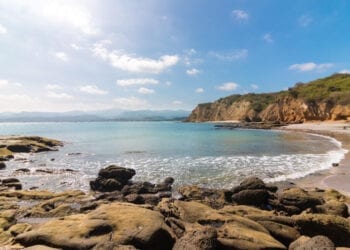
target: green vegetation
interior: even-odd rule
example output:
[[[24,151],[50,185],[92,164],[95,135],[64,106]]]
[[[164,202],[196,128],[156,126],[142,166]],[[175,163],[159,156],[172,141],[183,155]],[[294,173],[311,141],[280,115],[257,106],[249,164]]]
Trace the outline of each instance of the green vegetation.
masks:
[[[331,104],[350,105],[350,74],[333,74],[333,75],[307,83],[298,83],[293,87],[285,91],[270,93],[264,93],[260,94],[250,93],[243,95],[233,95],[217,100],[217,102],[227,105],[231,105],[236,102],[241,101],[249,101],[254,111],[259,112],[265,109],[268,105],[276,102],[282,98],[288,97],[295,98],[299,98],[307,102],[326,102]],[[200,105],[207,106],[211,104],[206,103]]]
[[[345,105],[350,104],[350,74],[334,74],[334,75],[321,79],[316,80],[311,82],[307,84],[297,84],[292,89],[297,92],[299,97],[308,102],[321,102],[319,101],[327,102],[331,102],[334,104],[340,104]]]

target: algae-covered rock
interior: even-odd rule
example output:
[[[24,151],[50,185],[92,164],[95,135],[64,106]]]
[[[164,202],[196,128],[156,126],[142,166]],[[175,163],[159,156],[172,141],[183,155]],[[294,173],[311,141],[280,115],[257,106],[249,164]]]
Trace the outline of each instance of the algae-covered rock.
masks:
[[[348,208],[346,204],[345,203],[333,200],[331,200],[322,205],[317,205],[315,209],[315,212],[319,213],[335,215],[341,216],[345,218],[349,217]]]
[[[219,249],[219,243],[217,239],[217,233],[215,229],[211,227],[205,226],[196,226],[192,228],[191,228],[186,231],[186,234],[176,241],[175,246],[174,244],[173,250],[214,250]]]
[[[178,192],[182,195],[182,199],[188,201],[198,201],[214,208],[221,208],[226,204],[231,203],[231,198],[232,192],[228,190],[220,189],[213,189],[205,188],[194,185],[189,185],[191,186],[181,186],[178,190]]]
[[[138,248],[147,249],[171,249],[174,241],[170,233],[170,228],[165,224],[163,216],[160,213],[134,205],[123,203],[102,204],[95,210],[87,214],[80,214],[67,216],[57,220],[52,220],[41,225],[29,232],[21,234],[16,237],[16,241],[26,246],[41,244],[57,247],[66,248],[89,249],[101,242],[110,240],[122,245],[133,245]]]
[[[220,247],[219,249],[285,249],[285,246],[272,237],[269,233],[263,226],[256,222],[246,218],[221,211],[216,210],[208,206],[194,201],[189,202],[167,199],[163,199],[158,205],[159,210],[167,217],[174,217],[186,223],[197,224],[204,226],[208,226],[216,229],[217,233],[217,237]]]
[[[302,211],[308,208],[313,208],[318,205],[324,204],[323,200],[317,197],[313,196],[304,190],[300,188],[289,188],[291,189],[284,190],[279,196],[279,200],[283,205],[290,206],[294,206],[298,208]]]
[[[350,220],[344,218],[339,216],[334,215],[318,214],[302,214],[300,215],[296,215],[292,217],[295,221],[299,229],[300,233],[304,235],[311,236],[323,235],[328,237],[334,242],[336,246],[345,246],[350,247]]]

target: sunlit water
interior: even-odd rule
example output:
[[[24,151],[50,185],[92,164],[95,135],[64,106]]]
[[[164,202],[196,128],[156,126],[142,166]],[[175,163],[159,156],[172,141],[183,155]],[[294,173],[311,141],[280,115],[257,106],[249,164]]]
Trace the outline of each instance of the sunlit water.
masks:
[[[35,135],[44,136],[64,141],[66,145],[55,152],[16,155],[16,158],[27,158],[25,162],[17,160],[8,161],[6,170],[0,170],[0,178],[16,175],[24,185],[24,188],[37,187],[53,190],[76,189],[89,190],[89,181],[95,178],[99,169],[113,163],[135,169],[137,173],[134,179],[155,182],[161,181],[168,176],[175,177],[176,185],[189,184],[197,184],[209,187],[222,188],[229,188],[237,184],[245,177],[255,175],[269,182],[301,177],[319,170],[329,168],[333,162],[339,162],[344,156],[345,152],[338,141],[327,137],[301,133],[257,130],[237,130],[215,129],[214,124],[200,124],[169,122],[79,122],[75,123],[0,123],[0,135]],[[32,172],[24,174],[14,174],[15,169],[28,168]],[[36,173],[36,169],[49,169],[54,170],[54,174]],[[59,173],[60,170],[69,168],[78,171],[73,173]]]

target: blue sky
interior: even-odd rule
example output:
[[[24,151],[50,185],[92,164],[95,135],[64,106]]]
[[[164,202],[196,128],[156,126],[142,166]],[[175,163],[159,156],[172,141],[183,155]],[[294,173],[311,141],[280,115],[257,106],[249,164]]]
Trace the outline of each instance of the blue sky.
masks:
[[[350,1],[344,0],[329,1],[321,0],[300,1],[258,0],[223,0],[219,1],[199,0],[166,0],[122,1],[88,0],[84,1],[42,0],[23,1],[15,0],[0,0],[0,112],[94,110],[115,109],[193,109],[198,103],[213,101],[221,97],[238,93],[280,91],[301,81],[305,82],[339,72],[350,73]]]

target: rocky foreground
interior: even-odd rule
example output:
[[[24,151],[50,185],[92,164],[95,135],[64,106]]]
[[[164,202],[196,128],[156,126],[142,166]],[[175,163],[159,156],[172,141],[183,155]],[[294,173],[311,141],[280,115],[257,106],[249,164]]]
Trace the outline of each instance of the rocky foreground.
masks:
[[[9,249],[85,249],[239,249],[322,249],[336,249],[336,247],[350,247],[350,222],[347,204],[348,198],[334,190],[316,190],[308,192],[297,187],[280,190],[276,187],[265,184],[262,180],[252,177],[244,180],[240,185],[228,190],[203,188],[196,186],[186,186],[180,187],[176,196],[172,187],[174,179],[170,177],[158,184],[146,182],[133,182],[132,177],[136,174],[134,170],[113,165],[100,170],[98,177],[90,183],[91,192],[71,191],[56,193],[40,190],[15,190],[11,186],[0,192],[0,246],[5,246]]]

